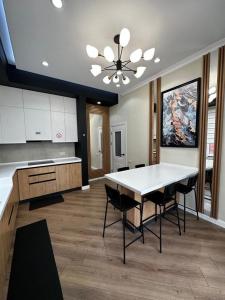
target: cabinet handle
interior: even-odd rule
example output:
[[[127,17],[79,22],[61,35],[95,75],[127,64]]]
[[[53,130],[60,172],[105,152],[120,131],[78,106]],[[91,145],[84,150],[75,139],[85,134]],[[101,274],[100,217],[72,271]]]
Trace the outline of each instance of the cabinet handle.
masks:
[[[42,132],[39,131],[35,132],[35,134],[40,135],[41,133]]]

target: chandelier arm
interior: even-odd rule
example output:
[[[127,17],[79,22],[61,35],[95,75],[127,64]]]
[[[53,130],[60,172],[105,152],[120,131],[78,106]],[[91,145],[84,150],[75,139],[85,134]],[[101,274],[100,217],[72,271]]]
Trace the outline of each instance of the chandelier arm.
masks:
[[[119,59],[120,61],[122,56],[123,50],[123,48],[125,47],[121,47],[121,51],[120,54]]]
[[[123,70],[126,71],[133,71],[135,73],[137,71],[126,66],[122,66],[128,70]]]
[[[132,61],[128,60],[123,62],[122,63],[123,68],[124,67]]]
[[[129,70],[121,70],[124,72],[131,72],[136,73],[136,71],[131,69]]]
[[[109,76],[110,81],[111,79],[111,78],[118,72],[114,72],[111,76]]]
[[[114,66],[116,66],[115,62],[114,64],[111,65],[104,68],[106,71],[109,67],[110,68]]]
[[[104,71],[117,71],[117,69],[107,68],[105,68]]]

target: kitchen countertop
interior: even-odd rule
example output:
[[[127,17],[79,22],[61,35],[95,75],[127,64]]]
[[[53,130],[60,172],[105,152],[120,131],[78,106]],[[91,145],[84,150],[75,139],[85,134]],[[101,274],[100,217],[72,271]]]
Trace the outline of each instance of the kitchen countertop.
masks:
[[[13,177],[16,171],[20,169],[32,168],[48,166],[52,165],[56,165],[81,162],[81,159],[76,157],[69,157],[65,158],[52,158],[43,160],[27,161],[20,162],[4,163],[0,163],[0,221],[1,219],[3,214],[10,195],[13,185]],[[40,164],[30,165],[28,165],[28,163],[33,162],[37,162],[40,161]],[[42,162],[44,161],[48,161],[50,160],[54,162],[44,163]]]

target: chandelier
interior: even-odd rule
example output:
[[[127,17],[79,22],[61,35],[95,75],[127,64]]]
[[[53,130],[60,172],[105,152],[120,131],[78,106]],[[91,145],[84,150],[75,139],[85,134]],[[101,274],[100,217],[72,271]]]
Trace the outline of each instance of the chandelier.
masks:
[[[125,85],[130,84],[130,74],[134,75],[136,78],[140,78],[146,70],[146,66],[139,66],[135,68],[131,65],[131,63],[135,64],[142,59],[145,61],[150,61],[154,58],[155,54],[155,48],[150,48],[144,52],[139,48],[132,52],[129,59],[123,60],[122,57],[123,53],[123,49],[127,46],[130,40],[130,33],[127,28],[123,28],[119,34],[115,35],[114,40],[115,44],[117,44],[117,55],[116,59],[113,51],[111,47],[107,46],[104,49],[104,55],[100,54],[98,50],[94,46],[87,45],[86,48],[87,53],[90,58],[97,58],[98,56],[106,59],[107,62],[112,63],[108,66],[103,68],[99,65],[96,64],[92,65],[91,72],[94,77],[98,76],[103,72],[108,73],[103,79],[104,84],[110,84],[111,80],[115,83],[117,87],[120,87],[120,81]],[[157,63],[160,61],[159,57],[155,57],[154,62]]]

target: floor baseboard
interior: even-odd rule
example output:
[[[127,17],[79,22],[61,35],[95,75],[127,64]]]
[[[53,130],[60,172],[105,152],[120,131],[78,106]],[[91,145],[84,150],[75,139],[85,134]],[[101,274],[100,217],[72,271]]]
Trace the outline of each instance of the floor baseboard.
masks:
[[[86,186],[82,186],[82,190],[86,190],[90,189],[90,185],[84,185]]]
[[[200,213],[199,214],[199,218],[203,219],[204,220],[214,224],[220,227],[225,228],[225,221],[219,219],[215,219],[208,216],[204,214]],[[191,210],[187,208],[186,207],[186,211],[190,213],[191,214],[196,215],[196,212]],[[181,206],[178,207],[183,210],[184,208]]]

